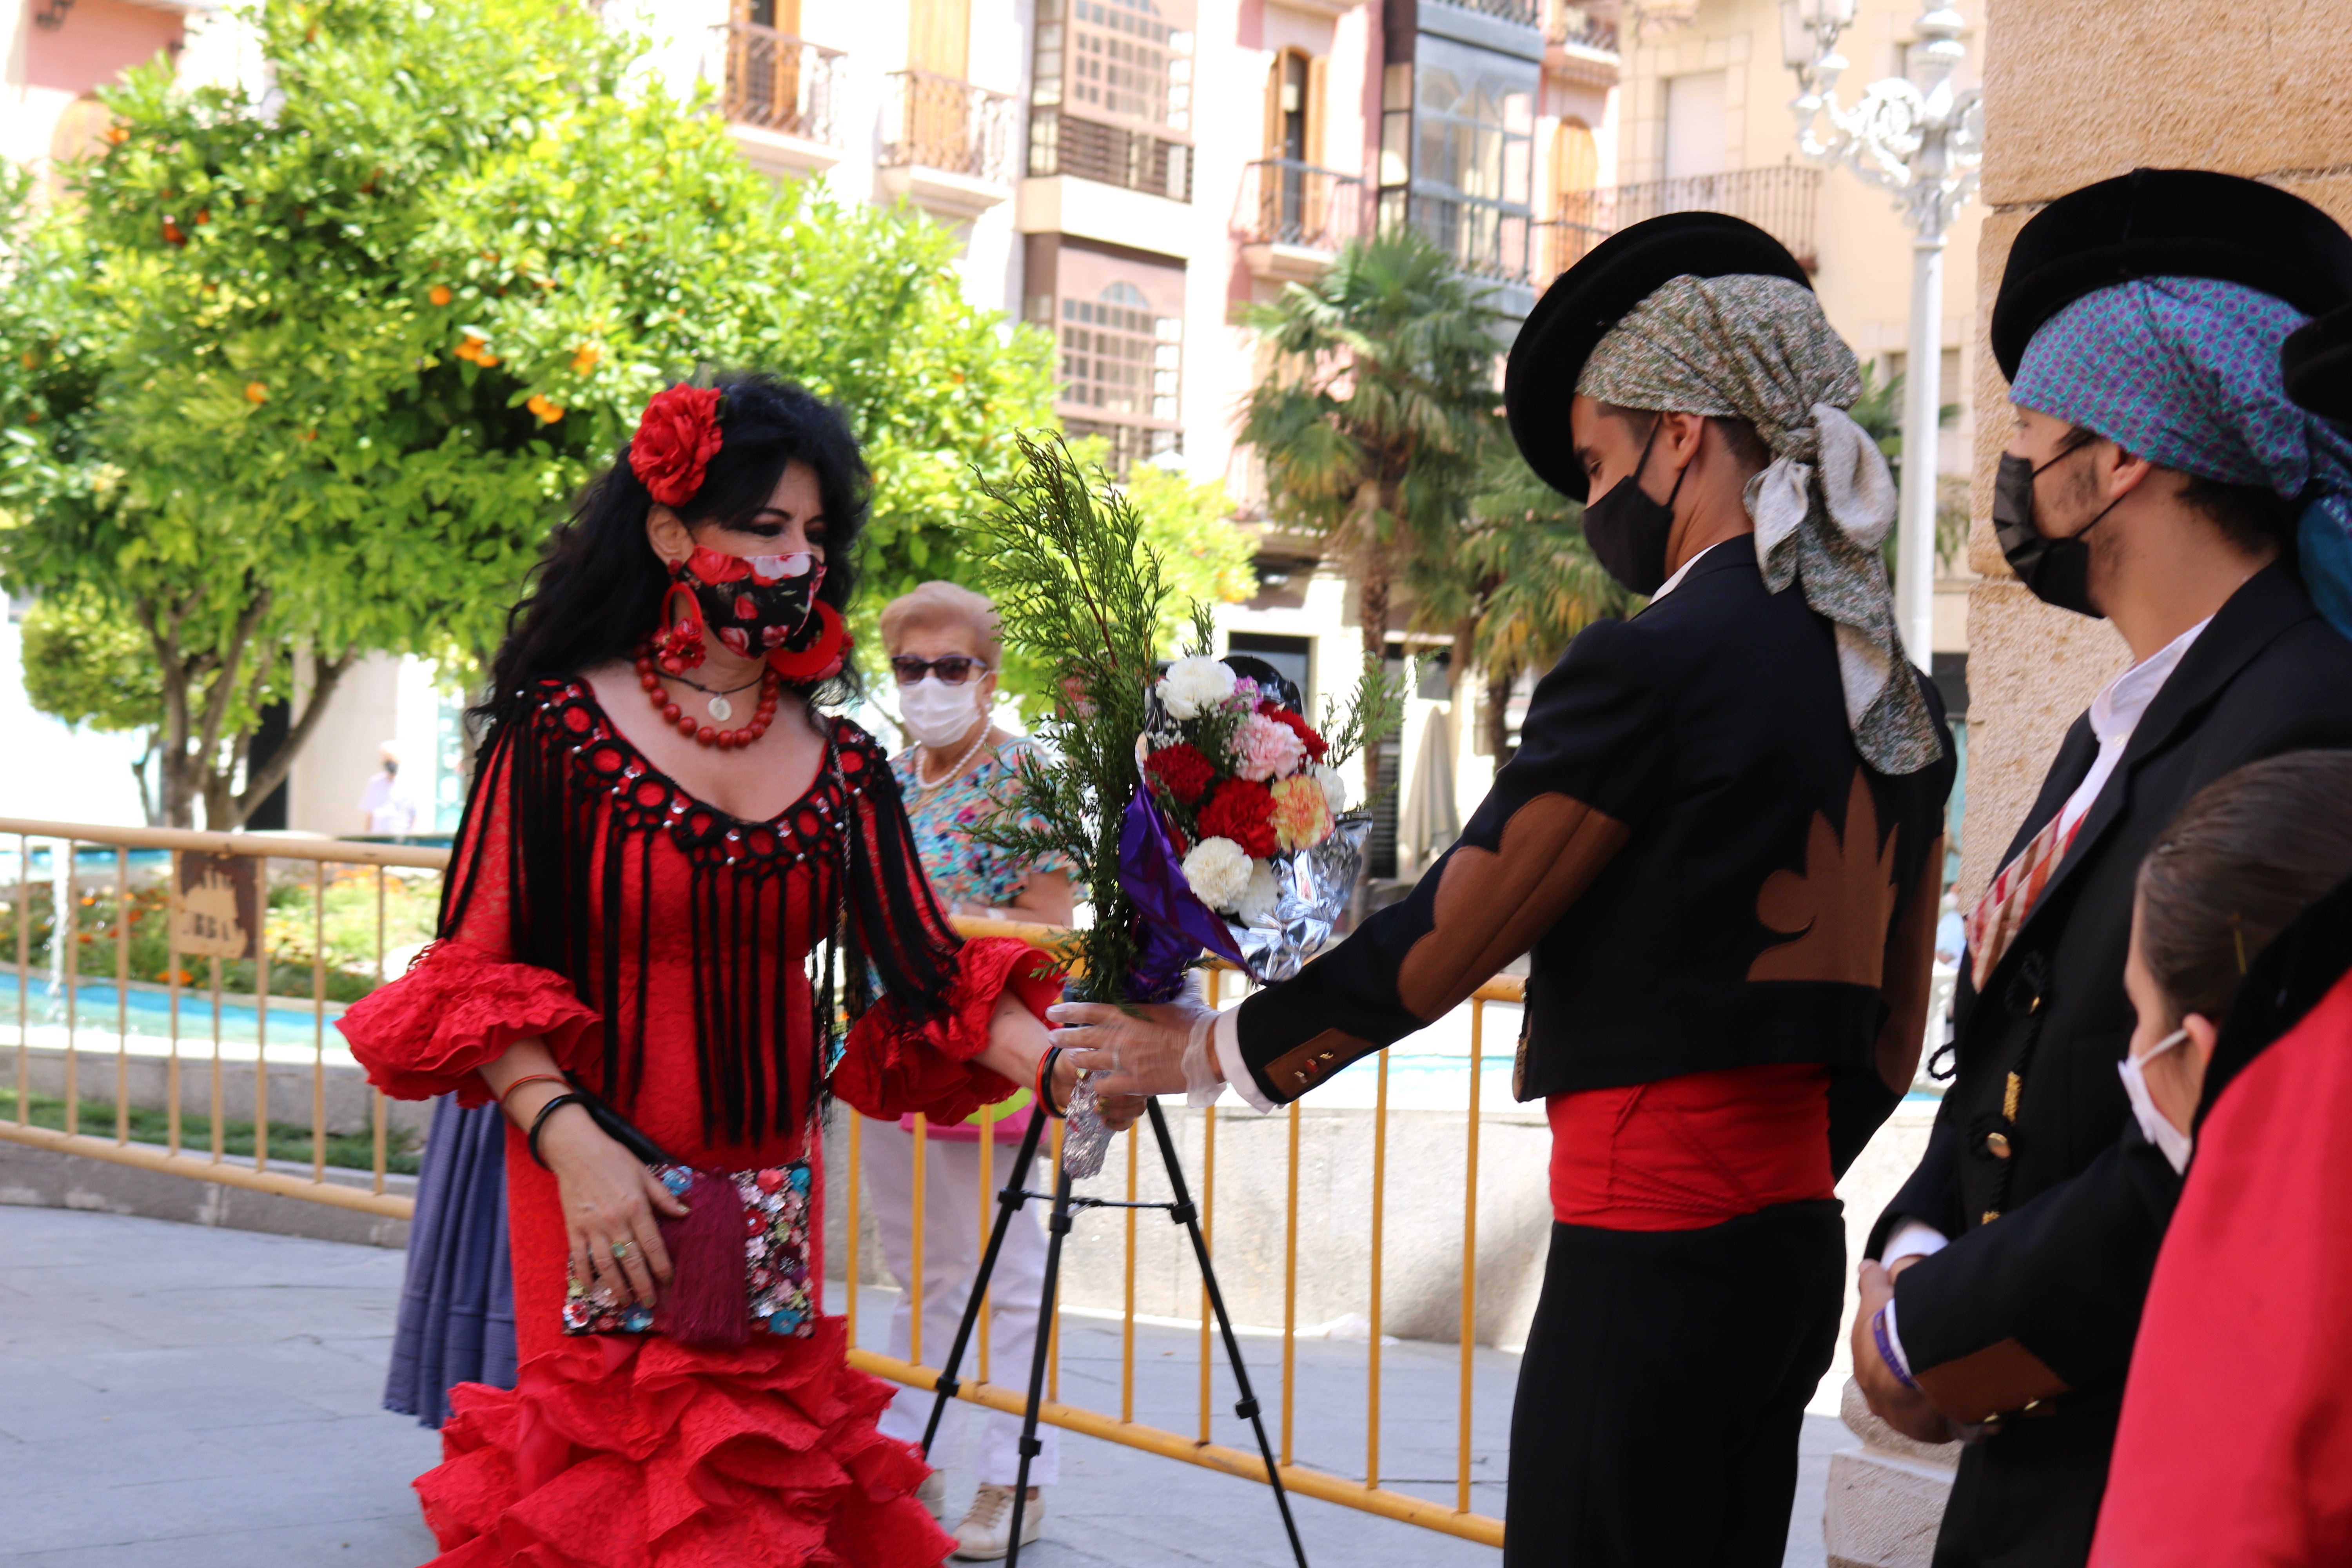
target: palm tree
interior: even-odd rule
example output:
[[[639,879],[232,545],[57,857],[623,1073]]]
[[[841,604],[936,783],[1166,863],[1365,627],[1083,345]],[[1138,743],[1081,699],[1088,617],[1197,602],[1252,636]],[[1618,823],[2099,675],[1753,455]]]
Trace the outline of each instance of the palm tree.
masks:
[[[1356,579],[1365,657],[1374,669],[1384,656],[1393,587],[1420,558],[1444,554],[1468,521],[1482,452],[1496,426],[1497,313],[1455,269],[1449,257],[1415,231],[1402,228],[1342,248],[1330,270],[1314,285],[1292,283],[1276,300],[1248,308],[1242,319],[1275,354],[1267,375],[1251,393],[1240,439],[1256,449],[1265,476],[1270,510],[1276,519],[1324,538]],[[1377,748],[1366,749],[1367,791],[1377,783]]]
[[[1486,740],[1496,773],[1505,763],[1509,693],[1520,674],[1553,664],[1578,633],[1597,619],[1630,614],[1643,602],[1615,583],[1594,559],[1581,531],[1581,508],[1538,479],[1506,438],[1489,441],[1482,461],[1473,523],[1447,558],[1424,560],[1412,576],[1422,627],[1454,630],[1454,678],[1458,683],[1475,663],[1484,679]]]

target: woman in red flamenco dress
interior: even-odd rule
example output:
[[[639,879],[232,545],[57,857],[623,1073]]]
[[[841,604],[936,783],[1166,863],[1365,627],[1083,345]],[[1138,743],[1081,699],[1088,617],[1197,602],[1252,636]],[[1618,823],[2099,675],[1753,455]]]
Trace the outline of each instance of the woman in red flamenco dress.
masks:
[[[821,1105],[827,1089],[866,1113],[961,1119],[1035,1077],[1055,981],[1023,943],[959,941],[929,896],[885,754],[861,730],[816,708],[841,689],[850,548],[864,513],[865,468],[839,412],[794,386],[749,374],[655,397],[630,445],[553,540],[496,660],[484,742],[434,945],[408,973],[348,1011],[341,1025],[374,1084],[396,1097],[498,1100],[509,1120],[507,1172],[520,1368],[513,1391],[459,1385],[439,1466],[415,1482],[447,1568],[777,1568],[789,1564],[932,1568],[953,1545],[913,1495],[927,1470],[916,1450],[876,1432],[889,1387],[846,1366],[843,1321],[823,1315]],[[882,988],[832,1059],[834,1007],[867,996],[870,972]],[[665,1180],[623,1141],[632,1127],[675,1163]]]

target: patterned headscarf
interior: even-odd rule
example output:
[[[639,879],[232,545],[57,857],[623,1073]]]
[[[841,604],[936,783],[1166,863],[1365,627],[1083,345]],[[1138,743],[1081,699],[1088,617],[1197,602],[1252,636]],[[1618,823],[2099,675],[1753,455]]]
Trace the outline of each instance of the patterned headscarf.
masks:
[[[2013,402],[2090,430],[2161,466],[2236,486],[2263,486],[2298,507],[2299,571],[2317,607],[2338,630],[2352,637],[2352,435],[2299,408],[2284,393],[2281,344],[2307,318],[2276,298],[2239,283],[2168,276],[2115,285],[2084,296],[2053,316],[2029,342],[2011,392]]]
[[[1833,624],[1848,720],[1861,755],[1883,774],[1908,774],[1941,758],[1942,742],[1904,653],[1880,549],[1895,520],[1895,483],[1875,445],[1846,412],[1862,394],[1859,366],[1850,348],[1830,327],[1812,291],[1783,278],[1745,275],[1705,279],[1685,274],[1657,288],[1601,339],[1580,375],[1577,391],[1615,406],[1744,419],[1754,426],[1776,459],[1747,486],[1746,503],[1756,522],[1759,563],[1767,589],[1777,594],[1801,583],[1807,605]]]

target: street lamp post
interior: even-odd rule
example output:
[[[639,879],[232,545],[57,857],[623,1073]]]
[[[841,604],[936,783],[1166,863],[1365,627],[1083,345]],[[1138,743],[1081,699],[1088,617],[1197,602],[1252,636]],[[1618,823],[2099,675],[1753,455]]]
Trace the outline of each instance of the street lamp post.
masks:
[[[1912,231],[1913,266],[1897,535],[1896,616],[1906,650],[1923,668],[1930,663],[1935,563],[1937,447],[1940,395],[1942,272],[1947,234],[1952,218],[1975,188],[1980,159],[1980,92],[1951,80],[1966,49],[1958,40],[1966,23],[1954,8],[1928,0],[1906,58],[1906,75],[1872,82],[1851,107],[1839,102],[1836,85],[1849,64],[1837,51],[1837,37],[1853,22],[1854,0],[1780,0],[1785,63],[1797,74],[1801,91],[1792,103],[1801,153],[1816,164],[1843,164],[1892,192]]]

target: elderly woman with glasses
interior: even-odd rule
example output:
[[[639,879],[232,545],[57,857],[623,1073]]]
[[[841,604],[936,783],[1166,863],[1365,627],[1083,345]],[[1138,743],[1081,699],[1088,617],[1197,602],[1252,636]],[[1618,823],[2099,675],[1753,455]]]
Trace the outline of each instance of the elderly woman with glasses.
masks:
[[[993,605],[984,595],[934,580],[889,603],[880,616],[880,634],[893,672],[901,723],[911,743],[891,761],[934,900],[953,914],[1067,924],[1074,907],[1068,874],[1058,863],[1024,863],[972,837],[972,828],[1017,803],[1019,760],[1034,743],[992,722],[1003,650]],[[1016,1144],[1034,1111],[1026,1091],[961,1124],[929,1124],[924,1142],[923,1357],[935,1365],[947,1352],[971,1290],[979,1260],[978,1220],[982,1209],[980,1138]],[[990,1289],[992,1363],[998,1368],[1028,1366],[1043,1283],[1045,1242],[1034,1209],[1024,1209],[1009,1229]],[[913,1272],[914,1121],[912,1116],[868,1124],[862,1161],[881,1244],[895,1277],[909,1282]],[[955,1535],[961,1560],[996,1560],[1007,1555],[1020,1422],[993,1411],[986,1416],[978,1456],[978,1490]],[[1058,1479],[1057,1434],[1046,1427],[1024,1514],[1024,1542],[1034,1542],[1044,1511],[1038,1489]],[[931,1395],[902,1388],[879,1425],[885,1434],[919,1442]],[[891,1321],[891,1354],[904,1357],[910,1346],[912,1305],[903,1297]],[[938,1511],[944,1506],[943,1479],[935,1471],[919,1495]]]

